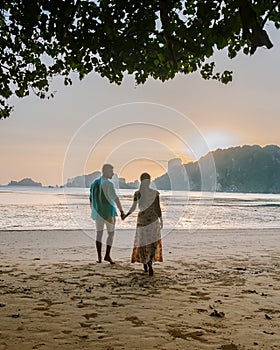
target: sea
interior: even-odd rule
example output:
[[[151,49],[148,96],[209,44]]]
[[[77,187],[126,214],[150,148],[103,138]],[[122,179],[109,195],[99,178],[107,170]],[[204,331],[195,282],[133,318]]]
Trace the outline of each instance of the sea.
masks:
[[[164,223],[164,227],[170,229],[181,229],[193,231],[200,229],[245,229],[280,228],[280,194],[236,193],[168,191],[160,191],[160,197]],[[2,186],[0,190],[0,230],[69,230],[80,229],[89,230],[93,228],[94,224],[90,216],[89,195],[89,188],[65,188]],[[125,212],[128,211],[132,203],[134,190],[118,190],[118,194]],[[123,221],[118,216],[117,221],[118,230],[135,229],[137,211]]]

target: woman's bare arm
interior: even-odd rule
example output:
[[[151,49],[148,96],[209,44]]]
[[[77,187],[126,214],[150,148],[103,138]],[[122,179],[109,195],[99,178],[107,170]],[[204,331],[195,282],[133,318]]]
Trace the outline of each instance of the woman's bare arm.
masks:
[[[131,207],[127,213],[128,214],[125,214],[124,218],[125,218],[131,214],[136,210],[138,198],[137,192],[134,194],[133,203]]]

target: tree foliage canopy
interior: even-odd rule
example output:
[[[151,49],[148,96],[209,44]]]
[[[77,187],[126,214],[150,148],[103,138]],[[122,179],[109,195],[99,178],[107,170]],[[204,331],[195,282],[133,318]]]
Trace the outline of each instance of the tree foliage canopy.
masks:
[[[12,109],[8,99],[13,95],[20,97],[27,96],[32,91],[41,98],[49,98],[54,95],[48,90],[51,78],[56,75],[63,75],[65,85],[71,84],[70,73],[76,71],[81,79],[93,71],[115,83],[120,84],[125,73],[133,74],[137,83],[144,83],[149,76],[162,81],[173,78],[179,72],[187,74],[198,70],[204,79],[215,79],[227,84],[232,78],[232,71],[215,72],[215,63],[210,60],[215,50],[227,48],[228,56],[233,59],[240,50],[247,54],[253,54],[260,45],[269,48],[273,46],[264,28],[267,21],[272,21],[278,30],[280,26],[280,1],[272,0],[149,0],[32,0],[2,0],[0,12],[1,43],[0,62],[1,79],[0,84],[0,101],[1,107],[0,118],[8,117]]]

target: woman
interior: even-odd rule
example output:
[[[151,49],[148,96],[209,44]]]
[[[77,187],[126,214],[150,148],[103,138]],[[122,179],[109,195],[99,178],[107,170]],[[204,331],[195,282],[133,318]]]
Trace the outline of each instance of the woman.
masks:
[[[144,270],[151,276],[153,275],[153,269],[152,265],[153,261],[157,261],[162,262],[162,250],[161,235],[160,231],[163,226],[162,214],[160,206],[159,196],[159,192],[150,188],[151,176],[147,173],[143,173],[140,178],[141,182],[139,190],[135,192],[132,205],[125,217],[134,212],[138,203],[139,211],[137,221],[137,227],[131,261],[132,263],[137,262],[143,263]]]

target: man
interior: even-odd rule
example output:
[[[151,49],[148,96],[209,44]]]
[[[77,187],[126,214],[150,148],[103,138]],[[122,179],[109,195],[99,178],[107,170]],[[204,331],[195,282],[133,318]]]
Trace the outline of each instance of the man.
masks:
[[[102,176],[94,180],[90,187],[90,195],[91,217],[95,220],[96,224],[96,229],[97,233],[96,238],[96,246],[98,257],[97,263],[101,263],[102,259],[102,239],[104,224],[106,225],[108,234],[106,245],[107,245],[104,260],[109,262],[111,264],[115,264],[111,258],[110,253],[113,241],[115,224],[115,218],[117,215],[115,204],[120,212],[122,220],[124,215],[120,201],[115,191],[114,184],[108,179],[112,179],[113,175],[113,166],[109,164],[104,164],[102,168]]]

